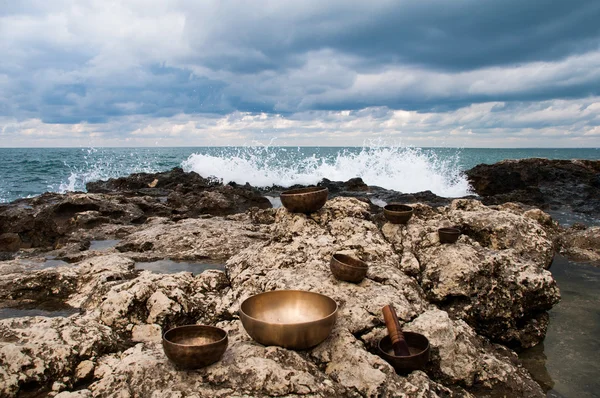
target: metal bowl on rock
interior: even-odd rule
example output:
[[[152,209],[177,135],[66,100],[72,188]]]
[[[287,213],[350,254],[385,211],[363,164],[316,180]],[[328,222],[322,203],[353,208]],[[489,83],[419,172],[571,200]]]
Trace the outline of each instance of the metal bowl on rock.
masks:
[[[333,299],[318,293],[296,290],[277,290],[258,294],[248,298],[241,304],[239,312],[241,321],[246,331],[255,341],[266,346],[274,345],[296,350],[303,350],[317,345],[327,338],[332,330],[336,320],[338,305]]]
[[[390,222],[394,224],[406,224],[413,214],[413,208],[407,205],[395,203],[390,203],[384,207],[384,215],[386,219]]]
[[[456,242],[461,234],[460,230],[456,228],[440,228],[439,227],[438,232],[440,243],[446,243],[451,244]]]
[[[358,283],[362,281],[366,275],[368,270],[368,265],[359,259],[355,258],[351,256],[339,253],[335,253],[330,260],[330,269],[335,278],[339,280],[355,283]]]
[[[379,355],[394,367],[395,371],[400,374],[404,374],[409,373],[415,370],[420,370],[424,368],[429,360],[430,354],[430,347],[428,339],[423,335],[419,333],[409,332],[403,332],[404,337],[409,348],[410,356],[395,356],[389,335],[387,335],[381,339],[378,345]]]
[[[167,357],[174,363],[182,368],[191,369],[200,368],[211,364],[217,361],[221,358],[227,347],[228,343],[228,335],[226,331],[217,327],[205,325],[187,325],[171,329],[164,333],[162,340],[164,350]]]
[[[296,213],[310,213],[315,212],[322,208],[327,201],[328,193],[328,188],[324,187],[310,187],[298,189],[288,190],[281,193],[280,197],[282,204],[288,211]]]

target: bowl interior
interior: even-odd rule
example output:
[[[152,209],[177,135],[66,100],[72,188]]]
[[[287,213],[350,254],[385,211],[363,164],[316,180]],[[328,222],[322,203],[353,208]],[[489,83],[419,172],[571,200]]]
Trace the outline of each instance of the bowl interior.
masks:
[[[424,355],[429,348],[429,342],[426,337],[418,333],[408,332],[403,332],[409,349],[410,355],[401,357],[395,356],[389,336],[384,336],[379,343],[379,350],[394,359],[403,360],[409,360]]]
[[[399,204],[389,204],[384,207],[385,210],[395,212],[412,212],[413,208],[407,205]]]
[[[360,260],[348,255],[338,253],[333,255],[333,258],[339,262],[347,266],[354,268],[367,268],[367,264]]]
[[[304,188],[288,190],[281,193],[281,195],[297,195],[313,193],[323,191],[328,189],[324,187],[307,187],[309,188]]]
[[[240,310],[250,317],[264,322],[276,324],[292,324],[305,323],[317,321],[332,315],[337,309],[337,303],[332,299],[328,297],[317,293],[302,291],[286,290],[263,293],[253,296],[245,300],[240,307]]]
[[[216,327],[201,325],[188,325],[174,328],[166,332],[163,337],[167,342],[183,346],[202,346],[218,342],[226,338],[227,334],[224,330]]]

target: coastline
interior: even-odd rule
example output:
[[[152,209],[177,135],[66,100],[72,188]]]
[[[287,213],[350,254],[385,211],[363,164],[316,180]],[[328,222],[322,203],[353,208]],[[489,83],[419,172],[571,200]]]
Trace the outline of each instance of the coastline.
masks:
[[[532,347],[544,339],[548,320],[547,311],[558,301],[559,292],[548,270],[555,250],[591,257],[597,253],[589,242],[597,236],[596,228],[562,228],[537,206],[550,210],[559,200],[570,201],[571,209],[586,214],[587,208],[574,206],[570,195],[583,194],[566,183],[573,178],[566,176],[559,196],[545,192],[540,204],[528,186],[508,192],[513,200],[521,189],[529,204],[500,203],[505,192],[488,195],[489,207],[472,198],[450,200],[428,193],[406,195],[365,185],[363,181],[322,182],[330,188],[330,199],[322,210],[307,216],[272,208],[264,193],[250,186],[224,185],[175,169],[165,173],[137,175],[89,186],[88,193],[46,194],[0,207],[1,238],[4,260],[0,264],[3,307],[33,308],[48,300],[79,310],[74,315],[49,318],[35,317],[0,319],[1,392],[11,395],[29,389],[57,396],[105,396],[126,387],[134,397],[160,390],[164,394],[199,392],[201,396],[308,394],[345,396],[427,391],[432,396],[486,396],[500,394],[544,396],[543,390],[519,364],[510,347]],[[330,338],[312,350],[300,354],[280,348],[259,346],[248,338],[236,317],[240,301],[252,293],[285,288],[299,288],[329,294],[342,304],[339,320]],[[178,371],[165,359],[160,346],[160,331],[180,323],[219,324],[230,332],[231,346],[221,362],[194,374]],[[427,334],[435,351],[429,368],[406,377],[396,375],[387,363],[374,354],[374,343],[385,332],[377,313],[386,302],[394,302],[407,329]],[[328,257],[335,251],[349,251],[372,264],[366,281],[356,286],[334,281],[326,266]],[[136,270],[135,263],[168,260],[225,264],[225,270],[169,274]],[[370,198],[414,204],[416,217],[404,228],[386,223],[378,206]],[[441,246],[434,231],[443,224],[461,225],[463,235],[456,246]],[[114,246],[98,250],[89,246],[97,240],[115,240]],[[28,360],[39,364],[34,370],[23,367]],[[45,339],[49,335],[77,337]],[[45,268],[51,260],[63,262]],[[365,377],[356,380],[356,368]]]

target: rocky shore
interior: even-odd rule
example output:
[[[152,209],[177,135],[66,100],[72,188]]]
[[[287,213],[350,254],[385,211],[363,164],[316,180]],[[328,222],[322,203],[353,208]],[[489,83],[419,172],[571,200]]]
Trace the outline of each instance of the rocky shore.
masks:
[[[544,339],[550,308],[560,300],[560,293],[548,269],[556,250],[593,261],[598,254],[598,228],[561,228],[549,215],[530,204],[487,202],[486,196],[450,200],[427,193],[407,195],[365,185],[359,178],[345,182],[322,181],[331,189],[330,201],[319,211],[309,215],[289,213],[285,208],[273,208],[266,195],[277,196],[277,187],[266,193],[249,186],[227,185],[178,169],[165,173],[137,175],[88,185],[88,193],[46,194],[0,206],[0,311],[21,315],[0,318],[0,396],[125,397],[335,396],[346,397],[491,397],[514,396],[542,397],[546,394],[522,366],[512,348],[535,346]],[[336,300],[340,308],[337,323],[329,338],[313,349],[298,352],[276,347],[265,347],[249,339],[236,314],[242,301],[255,293],[278,289],[300,289],[323,293]],[[161,346],[161,333],[171,327],[191,323],[214,324],[229,331],[229,347],[220,362],[196,371],[181,371],[166,359]],[[403,328],[427,335],[433,353],[427,369],[402,376],[376,354],[376,341],[386,333],[380,309],[387,304],[395,305]],[[335,280],[329,270],[329,257],[337,251],[357,255],[369,264],[367,278],[357,285]],[[413,204],[416,213],[406,226],[386,223],[379,205],[391,200]],[[167,259],[187,262],[200,271],[171,273],[167,265],[155,273],[139,266]],[[464,233],[455,245],[441,245],[436,232],[440,226],[458,226]],[[111,242],[102,247],[97,241]]]

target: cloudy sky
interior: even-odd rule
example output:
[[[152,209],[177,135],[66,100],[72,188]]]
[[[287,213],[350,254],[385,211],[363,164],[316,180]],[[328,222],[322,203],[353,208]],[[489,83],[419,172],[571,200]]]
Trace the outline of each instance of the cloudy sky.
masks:
[[[236,145],[272,142],[276,145],[360,145],[373,139],[418,146],[502,147],[600,147],[600,0],[481,0],[299,1],[121,0],[0,0],[0,146],[137,146]]]

